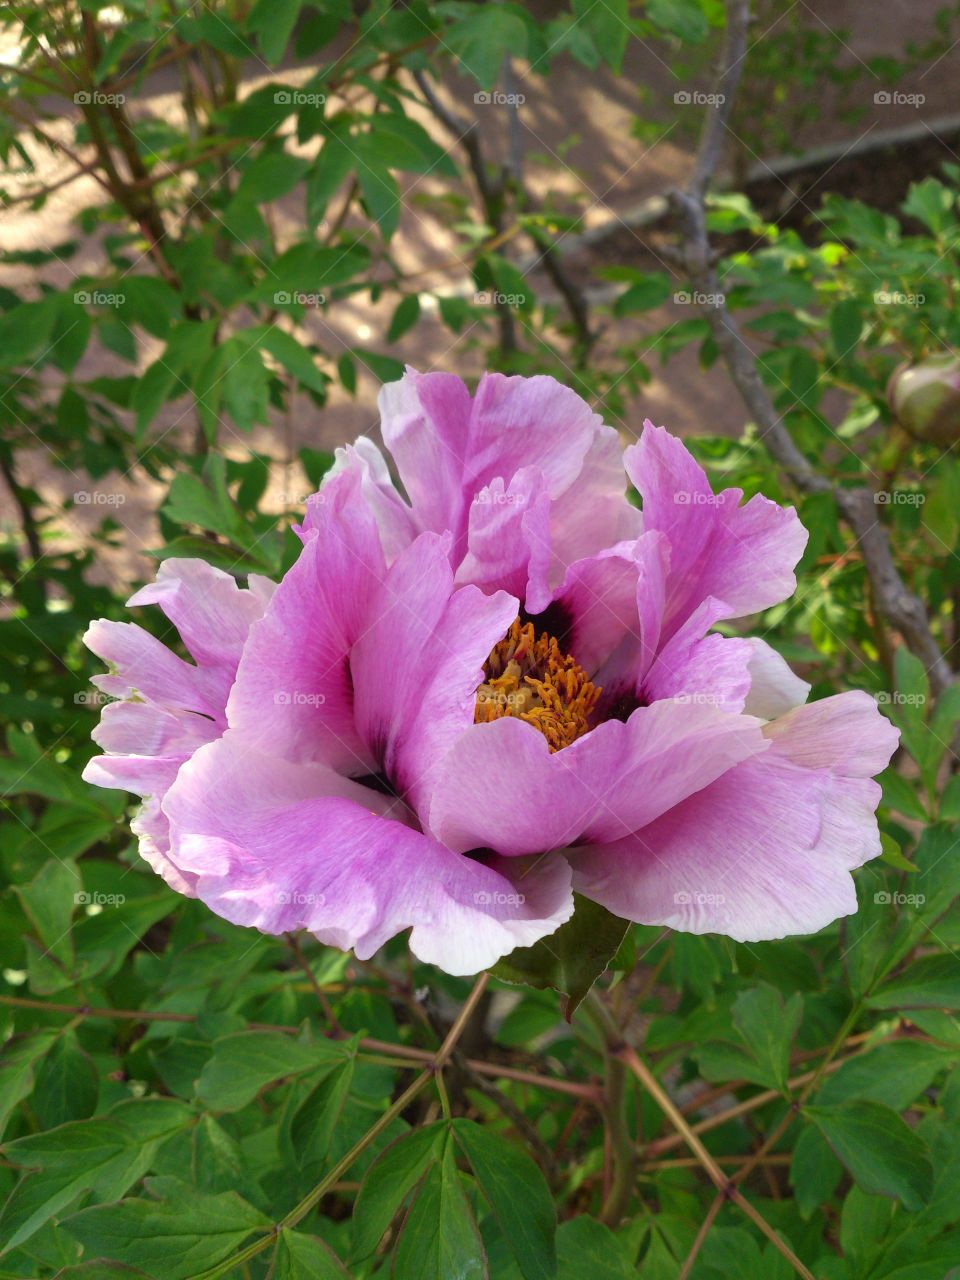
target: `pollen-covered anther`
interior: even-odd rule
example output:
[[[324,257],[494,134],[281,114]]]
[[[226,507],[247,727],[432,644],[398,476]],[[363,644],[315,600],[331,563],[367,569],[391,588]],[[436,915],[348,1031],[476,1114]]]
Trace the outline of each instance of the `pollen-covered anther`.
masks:
[[[527,721],[545,736],[552,753],[569,745],[590,728],[590,719],[601,693],[574,659],[562,651],[556,639],[545,631],[536,637],[533,623],[522,624],[518,618],[491,652],[484,666],[485,682],[478,687],[475,710],[475,723],[485,723],[508,715]]]

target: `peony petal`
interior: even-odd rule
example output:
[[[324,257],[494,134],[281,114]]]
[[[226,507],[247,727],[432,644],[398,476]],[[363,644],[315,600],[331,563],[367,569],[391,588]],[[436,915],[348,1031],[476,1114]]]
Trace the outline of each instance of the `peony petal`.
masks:
[[[309,500],[303,528],[307,531],[315,526],[316,507],[323,502],[327,486],[344,471],[355,471],[360,478],[359,494],[372,512],[377,525],[387,564],[391,564],[416,535],[418,530],[410,508],[406,505],[393,484],[386,461],[378,448],[368,437],[360,436],[353,444],[336,450],[334,464],[324,477],[320,492]]]
[[[196,876],[196,894],[213,910],[233,922],[274,934],[305,927],[327,944],[352,949],[364,960],[400,931],[412,926],[410,945],[416,956],[453,974],[476,973],[519,945],[527,946],[559,927],[573,913],[569,867],[560,857],[529,867],[494,859],[487,863],[458,856],[410,827],[381,815],[386,799],[371,790],[369,807],[343,795],[344,781],[323,766],[295,764],[248,750],[244,736],[233,732],[199,752],[184,769],[165,801],[173,835],[172,859],[184,874]],[[367,789],[348,783],[354,797]]]
[[[535,613],[546,607],[551,598],[549,574],[551,560],[550,521],[551,504],[544,474],[531,466],[516,473],[507,487],[499,476],[478,492],[470,503],[466,554],[457,571],[457,583],[474,584],[489,593],[500,588],[525,601],[528,611]]]
[[[204,668],[193,665],[176,656],[159,640],[136,624],[101,619],[90,623],[82,642],[95,654],[114,668],[115,674],[93,676],[91,682],[101,690],[117,698],[140,697],[172,710],[188,710],[207,715],[218,724],[224,724],[224,705],[229,692],[230,678],[226,668]]]
[[[808,538],[793,509],[785,509],[758,494],[740,507],[741,490],[731,488],[714,495],[704,472],[679,440],[646,420],[640,443],[625,450],[624,459],[628,475],[643,496],[643,530],[664,532],[670,543],[670,574],[663,626],[664,641],[710,596],[726,603],[729,610],[725,617],[739,617],[762,610],[787,598],[796,588],[794,569]]]
[[[374,762],[374,771],[383,774],[417,811],[424,811],[432,785],[433,774],[452,742],[473,723],[477,688],[482,681],[484,660],[518,615],[518,600],[501,591],[489,596],[472,586],[455,591],[448,556],[449,539],[429,533],[421,535],[392,567],[370,607],[371,620],[352,651],[349,667],[355,692],[354,715],[357,729]]]
[[[369,624],[370,612],[387,572],[376,524],[368,508],[358,498],[361,480],[357,472],[345,472],[322,491],[300,557],[281,582],[262,618],[251,629],[226,711],[231,727],[243,730],[261,750],[300,760],[318,760],[357,776],[373,771],[373,760],[354,724],[349,655],[354,644]]]
[[[176,627],[189,652],[199,665],[228,668],[231,681],[250,627],[263,611],[263,603],[254,592],[240,588],[232,575],[201,560],[170,558],[161,563],[154,582],[141,588],[127,602],[128,606],[156,604]]]
[[[750,755],[767,749],[758,721],[746,716],[730,716],[711,707],[665,702],[635,710],[626,722],[608,720],[569,746],[551,755],[545,738],[532,726],[512,716],[474,726],[456,740],[438,772],[428,824],[435,837],[456,851],[489,848],[503,855],[521,855],[557,849],[589,840],[612,840],[637,830]]]
[[[812,932],[857,909],[851,870],[881,852],[874,813],[881,790],[868,776],[884,767],[898,739],[866,694],[847,693],[796,709],[764,729],[772,747],[766,754],[744,762],[631,837],[570,852],[575,888],[619,915],[641,923],[664,925],[694,933],[717,932],[745,942]]]
[[[641,699],[646,702],[674,698],[686,703],[714,706],[733,711],[742,711],[751,686],[750,665],[754,652],[751,642],[745,638],[706,633],[715,620],[727,615],[728,605],[709,597],[690,616],[657,653],[641,684]]]
[[[454,375],[443,373],[420,374],[409,368],[401,380],[381,387],[379,402],[383,440],[394,459],[420,529],[441,532],[448,530],[453,534],[458,557],[462,554],[461,543],[465,533],[468,501],[463,480],[469,451],[470,395],[464,383]]]
[[[743,709],[750,715],[755,715],[763,719],[772,720],[805,703],[811,686],[795,674],[780,654],[765,642],[757,638],[748,638],[752,653],[749,661],[750,689]]]

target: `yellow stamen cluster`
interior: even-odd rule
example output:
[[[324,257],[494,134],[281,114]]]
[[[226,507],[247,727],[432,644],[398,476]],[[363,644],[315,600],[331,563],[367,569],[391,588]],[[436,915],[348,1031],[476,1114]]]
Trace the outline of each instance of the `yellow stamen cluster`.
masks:
[[[588,730],[590,718],[602,690],[593,685],[573,658],[563,653],[556,639],[544,631],[537,638],[532,623],[521,625],[519,617],[490,654],[484,666],[485,680],[478,689],[475,710],[475,723],[489,722],[504,716],[513,716],[529,722],[546,737],[551,753],[569,745]]]

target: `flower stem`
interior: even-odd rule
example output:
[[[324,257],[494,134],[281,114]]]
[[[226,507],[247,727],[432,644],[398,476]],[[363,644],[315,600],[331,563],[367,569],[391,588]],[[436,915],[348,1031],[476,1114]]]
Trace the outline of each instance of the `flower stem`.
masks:
[[[623,1046],[623,1037],[619,1026],[597,991],[592,990],[584,1007],[601,1034],[604,1060],[604,1086],[602,1110],[612,1155],[613,1175],[605,1198],[600,1217],[607,1226],[616,1227],[626,1211],[634,1185],[637,1166],[637,1151],[627,1123],[626,1108],[627,1066],[618,1055]]]

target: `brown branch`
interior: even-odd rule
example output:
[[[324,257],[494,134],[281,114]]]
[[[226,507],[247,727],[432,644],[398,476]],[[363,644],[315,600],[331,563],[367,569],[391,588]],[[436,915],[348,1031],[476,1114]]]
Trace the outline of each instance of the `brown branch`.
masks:
[[[151,1023],[172,1023],[189,1024],[197,1021],[197,1015],[165,1011],[119,1009],[70,1004],[0,994],[0,1006],[4,1006],[65,1014],[76,1017]],[[504,1079],[560,1093],[597,1104],[599,1100],[599,1091],[593,1084],[556,1078],[486,1060],[469,1058],[464,1062],[473,1071],[485,1076]],[[436,1060],[438,1052],[366,1037],[359,1040],[361,1050],[409,1060],[412,1064],[430,1064]],[[272,1031],[295,1035],[301,1031],[300,1026],[255,1022],[247,1022],[247,1029],[257,1031]]]
[[[704,202],[719,156],[743,65],[750,11],[750,0],[727,0],[727,26],[717,83],[718,107],[707,112],[696,162],[686,189],[670,192],[670,201],[683,232],[683,262],[696,292],[720,298],[719,304],[704,306],[704,316],[733,381],[768,450],[795,487],[803,493],[830,493],[862,553],[878,610],[888,624],[900,633],[908,647],[923,662],[936,695],[950,685],[955,677],[933,635],[923,601],[905,584],[896,564],[886,529],[880,520],[873,491],[866,487],[846,488],[831,485],[810,463],[794,442],[757,371],[755,360],[723,298],[711,257]]]
[[[421,71],[414,71],[413,77],[429,108],[465,151],[483,208],[486,221],[493,231],[495,240],[504,230],[503,211],[505,185],[502,179],[492,180],[485,161],[477,123],[459,115],[445,106],[436,95],[426,75]],[[505,355],[514,352],[517,346],[514,319],[508,305],[496,302],[495,307],[500,336],[500,349]]]
[[[788,1245],[744,1196],[733,1181],[728,1178],[689,1125],[679,1109],[632,1047],[624,1045],[619,1055],[654,1099],[692,1152],[723,1198],[736,1204],[751,1220],[804,1280],[816,1279]]]

